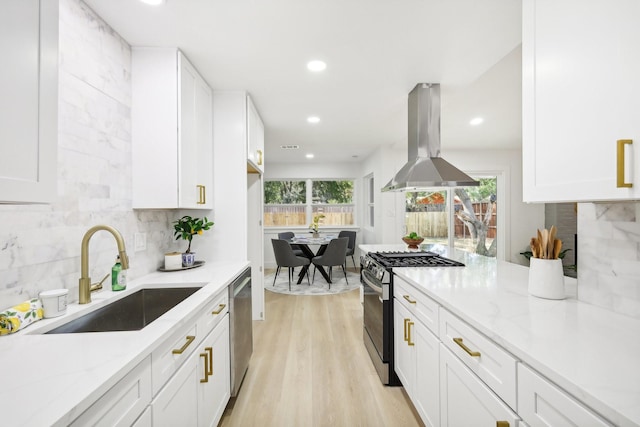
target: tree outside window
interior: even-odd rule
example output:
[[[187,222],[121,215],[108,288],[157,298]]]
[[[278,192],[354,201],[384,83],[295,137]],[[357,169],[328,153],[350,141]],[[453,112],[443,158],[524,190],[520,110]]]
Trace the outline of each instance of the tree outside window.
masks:
[[[319,226],[336,225],[354,225],[354,207],[353,198],[354,184],[352,180],[309,180],[266,181],[264,188],[264,227],[301,226],[309,225],[313,216],[320,214],[325,215]],[[310,187],[311,191],[307,191]]]

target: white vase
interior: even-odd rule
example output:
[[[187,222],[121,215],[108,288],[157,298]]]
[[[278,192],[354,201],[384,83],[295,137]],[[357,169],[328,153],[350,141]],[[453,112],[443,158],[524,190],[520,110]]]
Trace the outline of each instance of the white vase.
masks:
[[[564,286],[564,277],[562,263],[562,259],[548,259],[530,258],[530,264],[528,290],[531,295],[542,298],[558,300],[566,298]]]

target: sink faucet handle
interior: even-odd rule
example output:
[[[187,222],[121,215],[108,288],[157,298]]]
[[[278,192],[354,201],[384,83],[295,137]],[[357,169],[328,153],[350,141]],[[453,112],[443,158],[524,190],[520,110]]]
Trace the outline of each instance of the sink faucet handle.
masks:
[[[90,288],[91,293],[92,292],[94,291],[101,290],[103,287],[103,282],[109,277],[109,273],[107,273],[101,281],[97,283],[92,284]]]

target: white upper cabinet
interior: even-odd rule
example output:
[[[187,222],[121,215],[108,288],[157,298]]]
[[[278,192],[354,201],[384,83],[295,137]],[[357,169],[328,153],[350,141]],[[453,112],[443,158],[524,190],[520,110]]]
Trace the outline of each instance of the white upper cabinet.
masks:
[[[640,28],[635,21],[640,14],[640,2],[633,0],[617,0],[594,2],[586,2],[579,0],[523,0],[523,7],[523,192],[525,202],[586,201],[640,199],[640,81],[640,52],[637,48],[637,42],[640,38]],[[632,145],[622,143],[624,157],[618,161],[617,148],[619,140],[633,140]],[[633,187],[618,187],[617,175],[624,172],[624,183],[632,183]]]
[[[172,208],[211,209],[213,190],[213,117],[212,90],[184,55],[176,48],[133,48],[132,63],[132,106],[133,208]]]
[[[0,48],[3,53],[3,65],[0,70],[0,203],[48,203],[55,200],[57,185],[58,40],[58,1],[21,0],[0,2]]]
[[[264,173],[264,125],[250,96],[247,95],[247,145],[248,149],[247,153],[248,169],[253,172]]]

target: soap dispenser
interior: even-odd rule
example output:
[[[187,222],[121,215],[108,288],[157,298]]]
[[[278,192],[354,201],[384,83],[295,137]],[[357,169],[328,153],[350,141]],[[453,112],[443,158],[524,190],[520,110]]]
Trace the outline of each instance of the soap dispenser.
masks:
[[[126,289],[126,270],[122,269],[121,261],[119,254],[116,259],[116,263],[112,266],[112,291],[120,291]]]

